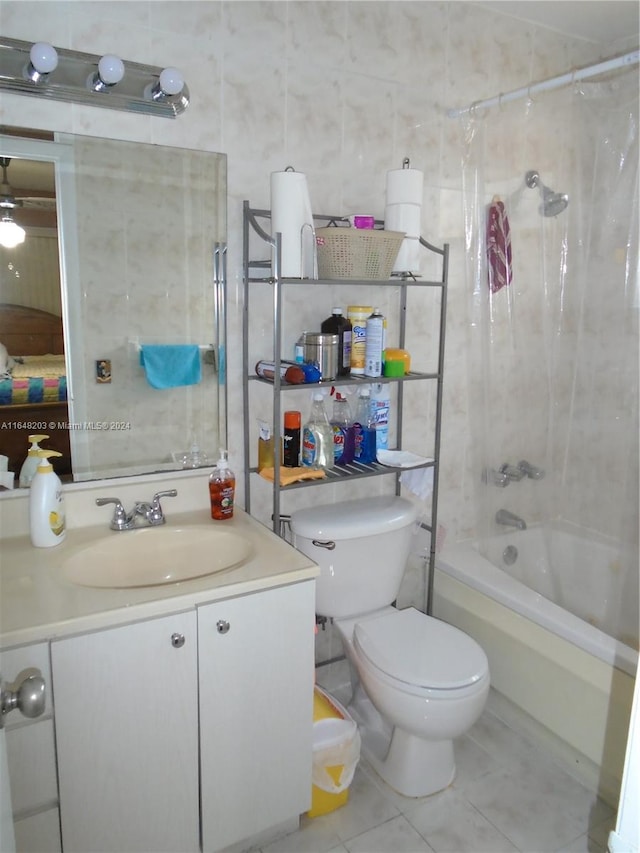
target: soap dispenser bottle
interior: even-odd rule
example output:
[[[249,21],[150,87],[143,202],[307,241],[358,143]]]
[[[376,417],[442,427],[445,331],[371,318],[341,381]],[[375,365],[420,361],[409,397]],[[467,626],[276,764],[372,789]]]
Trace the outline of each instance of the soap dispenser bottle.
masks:
[[[233,511],[235,491],[235,475],[229,468],[226,450],[220,449],[220,458],[209,479],[209,491],[212,519],[219,520],[227,519],[233,517]]]
[[[61,457],[61,453],[51,450],[38,450],[39,464],[30,487],[29,506],[30,535],[32,544],[36,547],[50,547],[60,544],[66,537],[64,499],[60,478],[55,473],[49,459],[53,457]]]
[[[29,435],[28,439],[31,444],[26,457],[21,468],[19,476],[19,488],[29,488],[40,462],[38,454],[40,448],[38,443],[50,437],[44,434],[38,435]]]

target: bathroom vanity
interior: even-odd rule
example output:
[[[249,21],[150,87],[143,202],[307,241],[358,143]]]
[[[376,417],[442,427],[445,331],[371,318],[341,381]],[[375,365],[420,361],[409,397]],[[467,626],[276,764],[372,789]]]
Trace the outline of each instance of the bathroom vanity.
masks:
[[[91,565],[99,566],[98,552],[119,540],[124,548],[132,532],[111,532],[106,524],[69,531],[66,541],[54,549],[34,549],[23,535],[2,540],[0,666],[3,682],[11,682],[27,667],[39,668],[46,683],[45,714],[28,720],[16,711],[4,715],[18,850],[75,851],[217,851],[243,839],[296,828],[299,815],[310,806],[311,784],[315,589],[316,565],[238,509],[232,520],[212,523],[206,510],[172,515],[164,529],[143,531],[151,547],[153,535],[179,529],[182,536],[211,525],[211,554],[221,527],[250,543],[249,553],[239,564],[213,574],[175,583],[113,588],[89,586]],[[88,578],[70,580],[68,568],[79,553],[87,555]],[[185,546],[185,562],[196,558]]]

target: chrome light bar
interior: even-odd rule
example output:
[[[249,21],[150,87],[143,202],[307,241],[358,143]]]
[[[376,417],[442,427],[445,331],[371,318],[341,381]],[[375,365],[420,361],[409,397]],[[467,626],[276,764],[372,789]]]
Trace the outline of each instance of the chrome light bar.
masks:
[[[188,107],[190,99],[188,88],[178,69],[157,67],[121,60],[117,57],[109,55],[105,57],[52,46],[46,43],[33,43],[15,39],[0,37],[0,90],[56,100],[169,118],[175,118]]]

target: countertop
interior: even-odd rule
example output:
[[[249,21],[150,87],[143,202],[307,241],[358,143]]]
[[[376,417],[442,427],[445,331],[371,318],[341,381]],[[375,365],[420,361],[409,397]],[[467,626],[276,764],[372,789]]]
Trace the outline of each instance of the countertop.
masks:
[[[96,630],[191,609],[197,605],[315,578],[319,572],[317,565],[237,507],[231,520],[212,521],[207,509],[171,515],[166,525],[210,524],[236,533],[252,541],[253,553],[242,565],[201,578],[159,586],[121,589],[98,589],[76,585],[64,578],[63,563],[78,550],[105,536],[127,537],[128,532],[110,531],[107,524],[69,530],[63,544],[49,548],[33,548],[28,536],[7,537],[0,540],[0,649]]]

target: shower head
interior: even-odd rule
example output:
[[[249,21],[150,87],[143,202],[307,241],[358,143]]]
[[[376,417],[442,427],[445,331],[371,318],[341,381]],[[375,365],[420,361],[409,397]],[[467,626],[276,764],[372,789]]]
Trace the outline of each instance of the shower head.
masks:
[[[533,170],[526,173],[525,180],[528,187],[533,188],[539,187],[542,194],[542,203],[540,207],[540,211],[544,216],[549,217],[556,216],[560,213],[565,210],[569,202],[569,198],[568,194],[555,192],[548,187],[541,181],[539,173]]]

